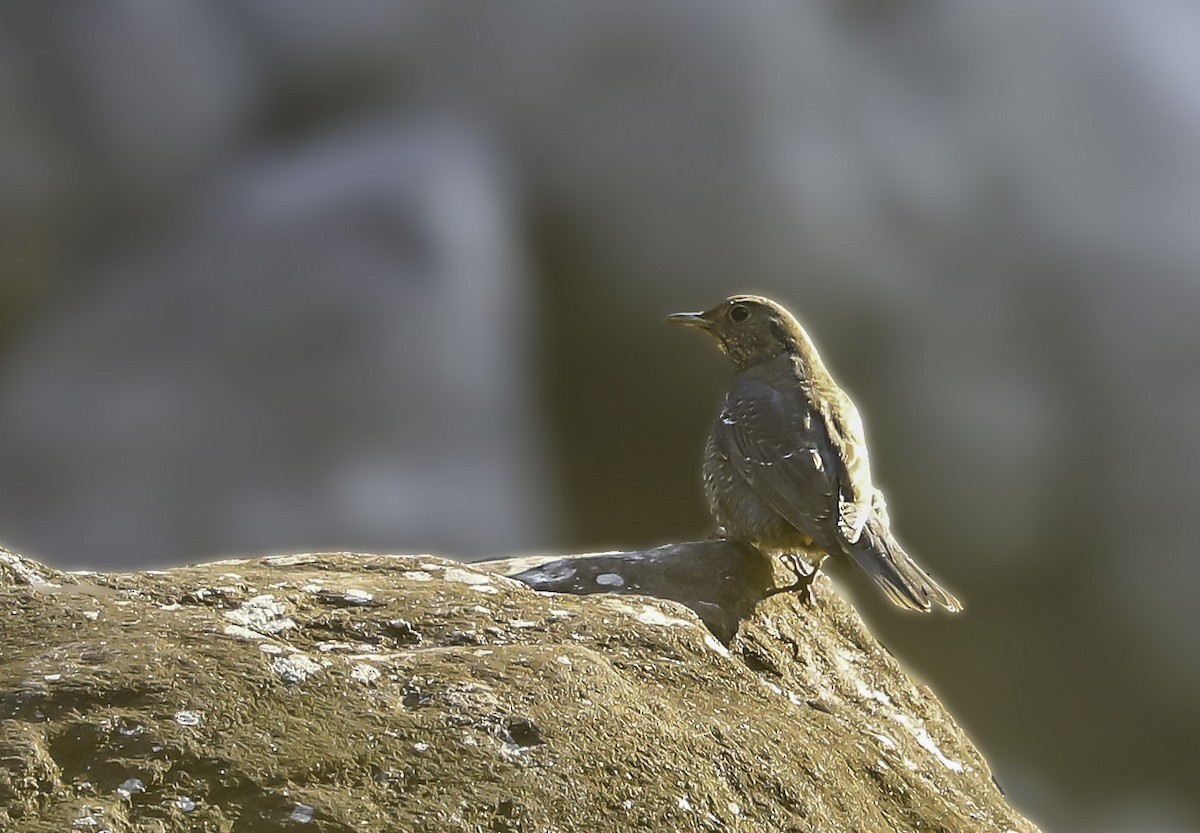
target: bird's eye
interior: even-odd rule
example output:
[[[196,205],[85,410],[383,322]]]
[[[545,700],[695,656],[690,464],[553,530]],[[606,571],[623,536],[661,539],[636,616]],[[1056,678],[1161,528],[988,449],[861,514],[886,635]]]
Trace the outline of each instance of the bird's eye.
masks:
[[[745,321],[749,317],[750,313],[749,309],[744,304],[735,304],[730,309],[728,315],[733,322],[738,323]]]

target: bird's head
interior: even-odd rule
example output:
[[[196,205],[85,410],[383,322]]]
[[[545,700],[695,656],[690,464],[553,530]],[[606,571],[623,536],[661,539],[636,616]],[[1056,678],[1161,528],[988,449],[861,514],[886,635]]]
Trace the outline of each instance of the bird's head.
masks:
[[[796,319],[779,304],[765,297],[750,295],[735,295],[709,310],[699,313],[679,313],[668,316],[665,320],[702,329],[716,340],[720,348],[729,358],[737,370],[748,368],[772,358],[785,351],[796,352],[812,345]]]

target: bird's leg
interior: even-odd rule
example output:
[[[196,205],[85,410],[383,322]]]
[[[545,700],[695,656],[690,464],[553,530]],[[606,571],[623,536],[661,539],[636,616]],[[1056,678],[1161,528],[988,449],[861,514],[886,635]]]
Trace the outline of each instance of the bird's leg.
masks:
[[[810,606],[815,602],[812,587],[819,571],[819,564],[813,565],[806,571],[801,568],[801,560],[797,554],[792,552],[781,553],[781,559],[785,561],[796,577],[796,582],[785,586],[773,588],[766,593],[764,597],[769,597],[780,593],[796,591],[800,594],[801,602]]]
[[[816,571],[810,566],[806,569],[802,568],[801,564],[801,560],[797,554],[793,552],[785,552],[781,554],[781,559],[786,562],[798,581],[805,577],[809,576]]]

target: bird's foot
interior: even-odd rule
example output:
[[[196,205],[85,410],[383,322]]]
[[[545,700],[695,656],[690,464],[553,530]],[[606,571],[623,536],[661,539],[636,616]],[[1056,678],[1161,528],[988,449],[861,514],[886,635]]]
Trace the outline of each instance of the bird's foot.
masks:
[[[787,592],[797,592],[800,596],[801,603],[810,606],[815,605],[815,597],[813,591],[813,585],[819,572],[819,566],[810,566],[807,571],[802,568],[801,561],[795,553],[785,553],[780,557],[785,560],[796,577],[796,581],[788,585],[774,588],[765,593],[764,598]]]

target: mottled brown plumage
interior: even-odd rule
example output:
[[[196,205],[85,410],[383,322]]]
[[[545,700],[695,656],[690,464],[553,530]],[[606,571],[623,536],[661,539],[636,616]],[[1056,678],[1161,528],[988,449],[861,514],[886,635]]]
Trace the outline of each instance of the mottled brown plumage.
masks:
[[[708,439],[703,468],[704,486],[711,510],[726,537],[751,543],[773,552],[814,554],[850,557],[901,607],[928,612],[934,602],[952,611],[961,609],[959,602],[910,559],[891,534],[883,495],[873,486],[862,423],[854,404],[833,380],[804,329],[781,305],[760,296],[738,295],[703,313],[680,313],[667,320],[697,327],[711,335],[733,364],[735,376]],[[813,576],[795,586],[803,590]]]

